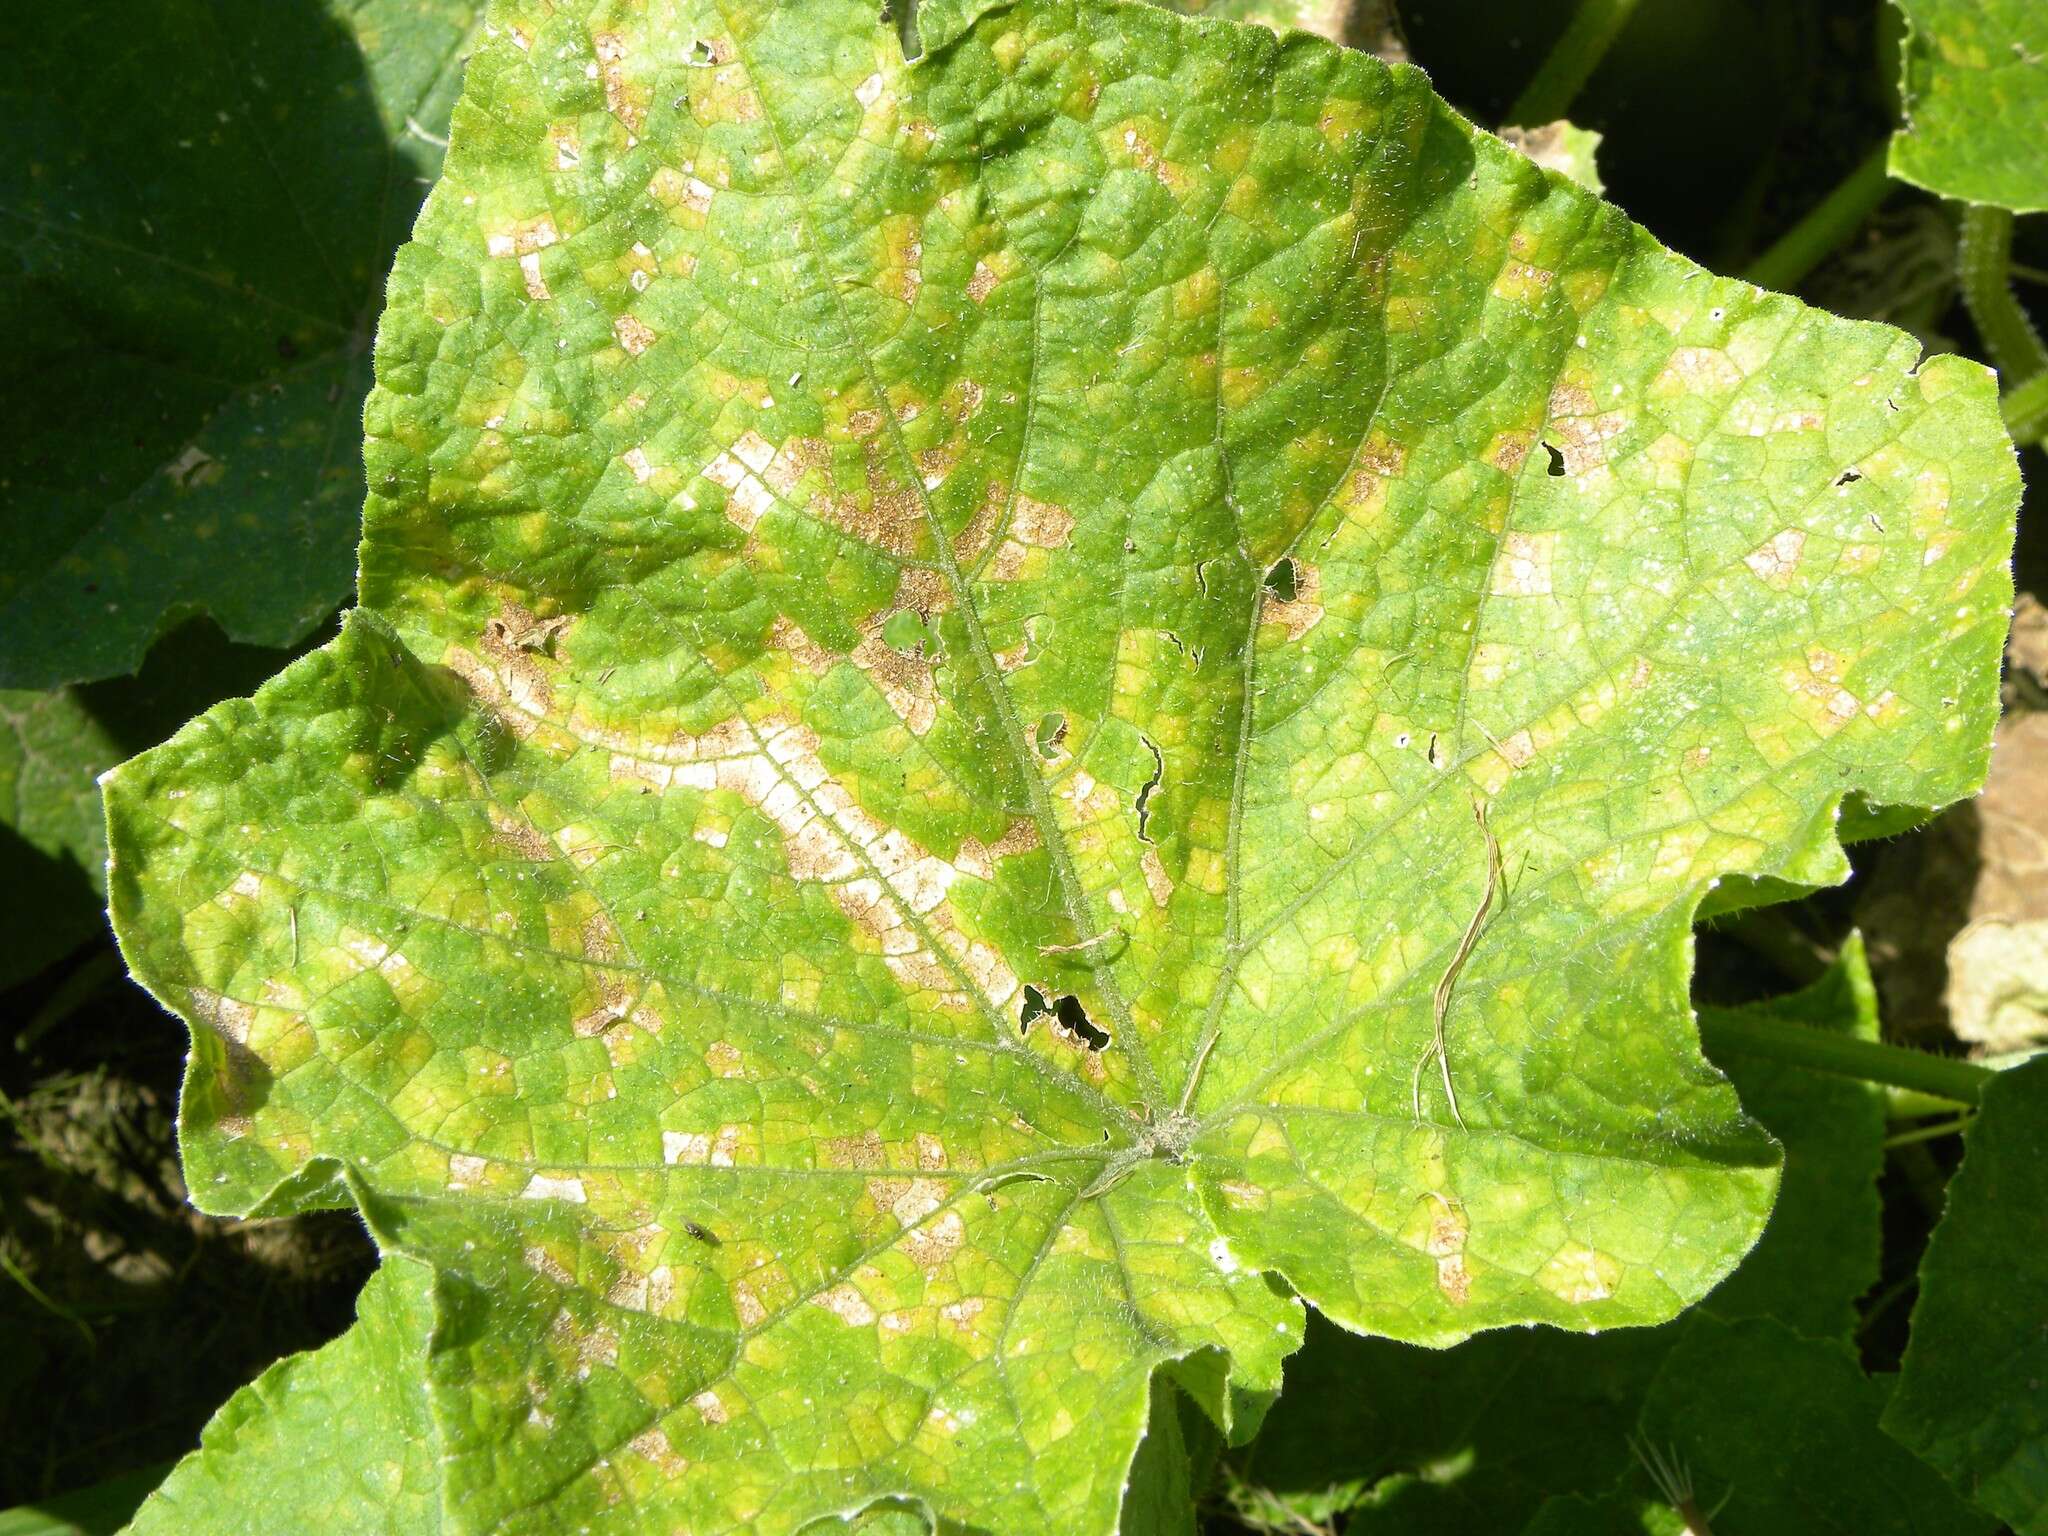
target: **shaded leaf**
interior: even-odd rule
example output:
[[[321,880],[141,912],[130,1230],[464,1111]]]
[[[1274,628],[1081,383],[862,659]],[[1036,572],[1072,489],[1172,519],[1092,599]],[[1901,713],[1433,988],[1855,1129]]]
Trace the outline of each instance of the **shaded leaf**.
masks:
[[[134,671],[158,630],[198,610],[210,613],[235,640],[277,647],[298,641],[349,595],[363,489],[357,431],[370,373],[369,338],[390,259],[433,176],[478,0],[165,0],[147,5],[84,0],[19,11],[0,65],[0,131],[12,149],[0,171],[0,320],[13,352],[0,400],[11,470],[0,488],[0,685],[39,688]]]
[[[1881,1221],[1877,1182],[1882,1171],[1886,1113],[1884,1092],[1874,1085],[1730,1053],[1714,1058],[1734,1082],[1746,1111],[1760,1119],[1783,1144],[1786,1156],[1778,1201],[1763,1237],[1732,1277],[1708,1297],[1705,1307],[1721,1318],[1769,1317],[1811,1337],[1849,1341],[1857,1322],[1857,1303],[1879,1276]],[[1717,1015],[1759,1019],[1876,1042],[1880,1033],[1875,989],[1860,938],[1852,933],[1830,973],[1801,992],[1743,1009],[1702,1009],[1702,1033],[1709,1032]]]
[[[1520,1321],[1590,1328],[1662,1321],[1726,1276],[1764,1222],[1778,1153],[1698,1053],[1685,989],[1691,913],[1717,878],[1840,879],[1839,800],[1938,805],[1981,778],[2005,616],[2015,470],[1985,371],[1703,273],[1449,112],[1418,73],[1320,42],[1118,4],[936,0],[917,9],[918,63],[864,0],[747,9],[506,3],[471,67],[445,176],[396,266],[370,403],[363,608],[335,643],[111,777],[112,905],[135,971],[196,1026],[183,1106],[189,1183],[213,1209],[280,1211],[341,1197],[313,1157],[350,1164],[380,1240],[437,1271],[429,1396],[463,1522],[782,1531],[892,1498],[986,1530],[1109,1531],[1160,1370],[1236,1439],[1268,1408],[1309,1300],[1341,1325],[1437,1344]]]
[[[1878,1419],[1893,1386],[1889,1377],[1866,1377],[1849,1345],[1803,1338],[1773,1320],[1757,1318],[1727,1324],[1703,1314],[1687,1320],[1645,1404],[1639,1439],[1685,1473],[1701,1510],[1712,1510],[1715,1529],[1733,1536],[1871,1536],[1990,1533],[1996,1523],[1973,1514],[1927,1466],[1881,1433]],[[1647,1474],[1638,1472],[1644,1492],[1652,1488]]]
[[[1900,86],[1903,123],[1890,142],[1890,174],[1948,197],[2025,212],[2048,209],[2048,50],[2048,10],[2034,0],[1895,0],[1907,21]]]
[[[106,839],[96,777],[126,755],[71,693],[0,690],[0,893],[0,918],[9,939],[0,952],[0,988],[32,975],[85,941],[101,923]]]
[[[1145,1436],[1133,1460],[1117,1528],[1120,1536],[1194,1536],[1197,1530],[1195,1498],[1197,1479],[1202,1476],[1204,1464],[1213,1469],[1213,1445],[1189,1444],[1189,1428],[1199,1440],[1208,1422],[1196,1414],[1194,1426],[1183,1425],[1182,1396],[1165,1378],[1155,1376]]]
[[[1669,1506],[1654,1502],[1638,1494],[1618,1493],[1596,1498],[1581,1495],[1561,1496],[1547,1500],[1522,1530],[1522,1536],[1697,1536]]]
[[[2048,1058],[2038,1058],[2000,1073],[1984,1090],[1980,1115],[1964,1133],[1965,1159],[1949,1186],[1947,1208],[1921,1263],[1921,1288],[1896,1394],[1884,1416],[1884,1426],[2022,1536],[2048,1532],[2048,1335],[2048,1251],[2041,1242],[2041,1214],[2048,1209]]]

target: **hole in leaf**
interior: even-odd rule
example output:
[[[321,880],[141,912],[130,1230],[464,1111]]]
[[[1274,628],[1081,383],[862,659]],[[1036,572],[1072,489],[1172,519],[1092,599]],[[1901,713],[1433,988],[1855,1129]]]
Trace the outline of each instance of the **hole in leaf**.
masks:
[[[1020,1013],[1020,1034],[1025,1033],[1036,1019],[1049,1016],[1055,1029],[1080,1041],[1091,1051],[1100,1051],[1110,1044],[1111,1036],[1094,1023],[1077,997],[1072,994],[1061,994],[1050,1000],[1037,986],[1027,984],[1023,990],[1023,1001]]]
[[[1272,566],[1266,574],[1264,582],[1265,588],[1285,604],[1295,601],[1298,591],[1298,572],[1295,562],[1290,558],[1283,558]]]
[[[1565,473],[1565,459],[1560,449],[1545,439],[1542,445],[1548,457],[1547,473],[1552,477],[1562,477]]]
[[[1058,712],[1049,712],[1042,717],[1035,728],[1034,739],[1036,747],[1041,756],[1051,760],[1059,755],[1060,747],[1067,733],[1067,722],[1065,716]]]
[[[694,41],[691,50],[691,62],[700,67],[715,63],[715,52],[710,42],[701,38]]]
[[[1026,984],[1023,989],[1020,1016],[1020,1034],[1028,1032],[1029,1026],[1038,1018],[1050,1012],[1051,1008],[1044,995],[1036,986]]]
[[[1845,469],[1833,482],[1835,487],[1844,487],[1860,481],[1863,477],[1860,472],[1853,469]]]
[[[1149,844],[1154,841],[1147,831],[1150,813],[1149,802],[1163,780],[1164,760],[1160,749],[1147,737],[1140,736],[1154,760],[1154,769],[1151,777],[1138,793],[1135,803],[1137,822],[1137,836],[1141,842]]]
[[[1091,1051],[1100,1051],[1110,1043],[1110,1035],[1092,1022],[1078,998],[1071,994],[1064,994],[1053,1003],[1053,1015],[1058,1026],[1081,1039]]]
[[[920,615],[909,609],[899,609],[889,615],[882,626],[882,637],[885,643],[900,653],[913,656],[934,656],[938,650],[937,640]]]

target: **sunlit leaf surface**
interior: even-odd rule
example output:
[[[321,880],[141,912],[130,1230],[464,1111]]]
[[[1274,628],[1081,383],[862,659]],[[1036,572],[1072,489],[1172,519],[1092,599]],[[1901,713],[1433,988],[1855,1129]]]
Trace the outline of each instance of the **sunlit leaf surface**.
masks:
[[[1890,143],[1890,173],[1951,198],[2027,212],[2048,209],[2048,9],[2035,0],[1895,0],[1905,17],[1907,32],[1902,47],[1901,109],[1905,121]]]
[[[1314,40],[1113,3],[924,4],[912,46],[864,0],[749,7],[512,0],[471,65],[444,178],[397,263],[370,402],[363,608],[333,645],[117,773],[110,784],[117,925],[137,974],[196,1026],[184,1106],[189,1181],[210,1209],[275,1211],[344,1197],[325,1161],[348,1165],[379,1241],[438,1274],[427,1382],[456,1530],[785,1531],[890,1497],[989,1531],[1109,1532],[1161,1369],[1240,1439],[1266,1408],[1309,1301],[1341,1325],[1434,1344],[1516,1321],[1586,1328],[1665,1320],[1732,1270],[1770,1208],[1778,1152],[1698,1053],[1686,990],[1692,909],[1722,876],[1838,879],[1841,797],[1933,806],[1979,781],[1992,714],[2017,479],[1985,370],[1691,268],[1608,208],[1457,119],[1416,72]]]

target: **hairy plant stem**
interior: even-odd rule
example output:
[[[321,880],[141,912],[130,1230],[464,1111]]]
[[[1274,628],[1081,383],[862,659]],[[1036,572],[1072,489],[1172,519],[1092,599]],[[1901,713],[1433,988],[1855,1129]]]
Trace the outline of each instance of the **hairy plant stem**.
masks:
[[[1760,287],[1783,291],[1792,289],[1828,257],[1846,243],[1887,196],[1891,187],[1886,168],[1886,148],[1879,144],[1830,193],[1758,257],[1742,275]]]
[[[1701,1040],[1711,1054],[1726,1051],[1852,1079],[1914,1090],[1958,1105],[1975,1106],[1983,1086],[1995,1076],[1994,1070],[1974,1063],[1897,1046],[1828,1033],[1807,1026],[1758,1017],[1723,1014],[1701,1017]]]
[[[2048,348],[2011,292],[2010,275],[2013,215],[2005,209],[1973,205],[1963,208],[1959,230],[1958,273],[1963,298],[1991,361],[2004,376],[2008,388],[2019,386],[2048,369]]]
[[[2021,442],[2048,439],[2048,347],[2011,289],[2013,214],[2001,208],[1971,205],[1963,209],[1959,228],[1958,273],[1962,296],[1989,359],[2001,375],[2001,408],[2009,431]]]
[[[2008,430],[2016,440],[2024,442],[2042,442],[2048,439],[2048,372],[2042,372],[2006,392],[2001,398],[2001,411]]]
[[[1506,124],[1522,127],[1539,127],[1566,116],[1576,96],[1637,8],[1638,0],[1580,0],[1571,22],[1506,114]]]

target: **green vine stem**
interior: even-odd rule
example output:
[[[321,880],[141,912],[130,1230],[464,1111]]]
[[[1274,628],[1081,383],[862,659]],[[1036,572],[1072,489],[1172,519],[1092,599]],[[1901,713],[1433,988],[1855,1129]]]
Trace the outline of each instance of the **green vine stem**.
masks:
[[[2011,290],[2009,276],[2014,215],[2001,208],[1971,205],[1964,208],[1960,223],[1958,274],[1964,301],[1994,366],[2000,371],[2007,390],[2017,389],[2048,369],[2048,349]]]
[[[2001,410],[2008,430],[2016,440],[2024,442],[2048,442],[2048,371],[2043,371],[2005,393],[2001,400]]]
[[[1975,1112],[1967,1112],[1940,1122],[1916,1127],[1887,1136],[1881,1145],[1887,1150],[1936,1139],[1952,1134],[1958,1134],[1967,1129],[1976,1119]]]
[[[1509,110],[1505,121],[1511,126],[1538,127],[1566,116],[1576,96],[1637,8],[1639,0],[1580,0],[1572,20]]]
[[[1886,146],[1878,145],[1818,204],[1751,263],[1744,276],[1759,287],[1788,292],[1855,234],[1892,188],[1886,169]]]
[[[1815,1071],[1912,1090],[1956,1104],[1974,1107],[1984,1085],[1996,1075],[1992,1069],[1967,1061],[1816,1030],[1811,1027],[1752,1016],[1713,1013],[1700,1019],[1701,1039],[1711,1055],[1723,1050]]]

